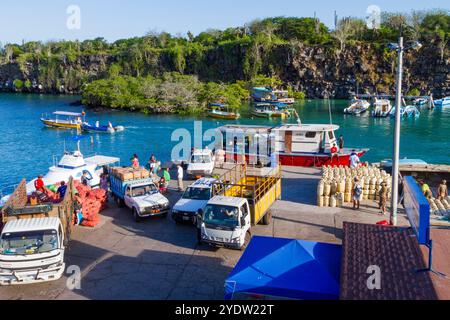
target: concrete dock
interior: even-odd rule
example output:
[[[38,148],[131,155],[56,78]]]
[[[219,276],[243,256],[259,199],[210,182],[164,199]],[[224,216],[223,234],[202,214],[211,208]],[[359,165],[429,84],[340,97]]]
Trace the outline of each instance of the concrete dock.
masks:
[[[54,282],[8,287],[0,289],[0,299],[208,299],[224,299],[224,281],[242,255],[241,251],[197,245],[195,228],[191,225],[176,224],[170,217],[149,219],[139,223],[134,222],[131,213],[127,208],[123,209],[110,202],[109,208],[102,213],[102,223],[94,229],[76,227],[67,254],[67,266],[75,265],[80,267],[82,274],[80,289],[69,290],[66,285],[69,274]],[[379,214],[377,204],[373,201],[363,202],[360,210],[356,211],[347,206],[340,208],[319,208],[315,205],[317,183],[320,178],[320,170],[308,168],[283,167],[282,200],[277,201],[272,208],[273,220],[269,226],[258,225],[253,228],[253,234],[309,240],[333,243],[342,243],[342,221],[373,223],[389,218]],[[171,181],[171,188],[168,197],[172,205],[179,199],[180,193],[175,190],[176,181]],[[403,213],[399,217],[399,225],[409,225]],[[185,187],[191,182],[185,180]]]

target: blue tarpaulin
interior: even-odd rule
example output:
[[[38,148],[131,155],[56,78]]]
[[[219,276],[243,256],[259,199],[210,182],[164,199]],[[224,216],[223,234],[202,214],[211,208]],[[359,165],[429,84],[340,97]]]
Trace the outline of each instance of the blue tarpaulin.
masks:
[[[308,300],[325,300],[338,299],[340,286],[341,245],[337,245],[299,240],[254,236],[241,258],[225,282],[225,299],[232,299],[235,293],[242,293],[264,295],[284,298]]]

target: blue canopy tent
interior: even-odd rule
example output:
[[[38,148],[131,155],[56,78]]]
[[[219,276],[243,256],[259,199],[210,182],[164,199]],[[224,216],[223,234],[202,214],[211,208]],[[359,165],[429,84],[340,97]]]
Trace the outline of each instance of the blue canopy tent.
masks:
[[[339,298],[340,282],[341,246],[337,245],[307,241],[278,238],[254,236],[241,258],[225,282],[225,299],[230,300],[235,293],[257,294],[290,299],[315,300],[333,300]]]

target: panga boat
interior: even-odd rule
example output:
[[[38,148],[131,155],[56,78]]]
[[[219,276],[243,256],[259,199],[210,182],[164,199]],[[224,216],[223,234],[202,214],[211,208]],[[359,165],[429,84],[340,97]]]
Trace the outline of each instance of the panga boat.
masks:
[[[367,100],[359,99],[356,98],[351,101],[351,105],[347,108],[344,109],[344,113],[347,114],[359,115],[365,112],[369,109],[370,105],[370,104]]]
[[[80,151],[79,141],[84,137],[82,136],[74,136],[72,139],[78,141],[76,150],[72,152],[65,151],[58,163],[54,162],[53,166],[50,167],[48,171],[43,177],[43,179],[45,186],[53,185],[61,182],[62,181],[68,182],[69,178],[72,177],[77,180],[80,180],[82,175],[86,172],[89,180],[89,185],[94,188],[98,187],[100,183],[100,175],[103,171],[103,166],[108,166],[114,164],[120,163],[120,158],[98,155],[86,158],[83,155]],[[36,179],[34,179],[26,184],[27,193],[30,194],[35,191],[34,183]],[[0,207],[8,200],[9,196],[4,196],[0,201]]]
[[[84,118],[85,114],[84,112],[80,113],[71,112],[63,111],[57,111],[52,113],[55,117],[53,120],[46,115],[42,116],[41,120],[45,126],[58,128],[73,129],[81,129],[82,123],[83,123],[82,118]]]
[[[374,106],[374,110],[372,112],[372,116],[375,117],[388,117],[392,109],[392,107],[391,102],[387,99],[381,99],[375,98]]]
[[[236,161],[245,156],[246,162],[260,163],[265,165],[272,161],[271,158],[275,155],[279,155],[279,163],[286,166],[319,167],[326,165],[339,165],[348,166],[350,163],[350,157],[353,151],[361,158],[369,149],[346,148],[339,149],[335,133],[339,126],[326,124],[292,124],[275,127],[261,126],[229,125],[218,128],[221,139],[216,139],[216,149],[225,149],[226,157]],[[332,157],[331,148],[336,145],[338,152],[336,156]]]
[[[450,107],[450,97],[444,97],[444,98],[437,100],[434,101],[435,106],[442,107]]]
[[[262,87],[253,87],[251,96],[255,102],[279,103],[292,104],[296,103],[294,98],[290,98],[289,95],[288,91],[284,90],[274,90],[270,88]]]
[[[416,106],[402,106],[400,109],[400,116],[403,117],[418,117],[420,116],[420,112]],[[391,118],[392,117],[395,117],[396,109],[396,107],[393,107],[390,113]]]
[[[286,107],[288,106],[287,105],[282,103],[273,104],[269,103],[254,103],[253,107],[251,112],[253,116],[267,118],[275,117],[284,119],[290,116],[290,112],[289,111]]]
[[[83,130],[89,132],[108,133],[114,133],[124,131],[124,127],[122,126],[115,126],[115,127],[110,123],[107,125],[101,125],[97,122],[93,125],[90,124],[86,122],[83,122],[82,127]]]
[[[228,106],[224,104],[217,103],[209,104],[211,109],[208,111],[208,115],[213,118],[219,119],[230,120],[236,120],[240,118],[240,114],[236,112],[232,112],[228,111]]]

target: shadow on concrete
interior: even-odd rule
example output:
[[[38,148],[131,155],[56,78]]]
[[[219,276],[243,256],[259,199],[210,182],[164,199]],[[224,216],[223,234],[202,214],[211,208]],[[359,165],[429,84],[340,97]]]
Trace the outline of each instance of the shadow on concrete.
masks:
[[[206,299],[223,299],[224,295],[223,287],[225,279],[232,269],[223,265],[220,258],[154,250],[143,250],[136,256],[131,256],[115,254],[79,241],[73,241],[67,256],[68,265],[79,265],[82,271],[81,290],[73,290],[73,293],[88,299],[127,300],[143,299],[148,300],[159,299],[185,299],[189,300]],[[64,298],[73,294],[66,291]]]
[[[304,178],[306,179],[283,178],[282,181],[282,200],[303,204],[315,205],[317,201],[317,179],[312,179]]]
[[[342,239],[342,231],[340,228],[323,225],[304,221],[291,219],[274,215],[272,219],[277,220],[285,221],[298,224],[302,224],[320,228],[323,232],[330,234],[334,236],[339,239]]]

